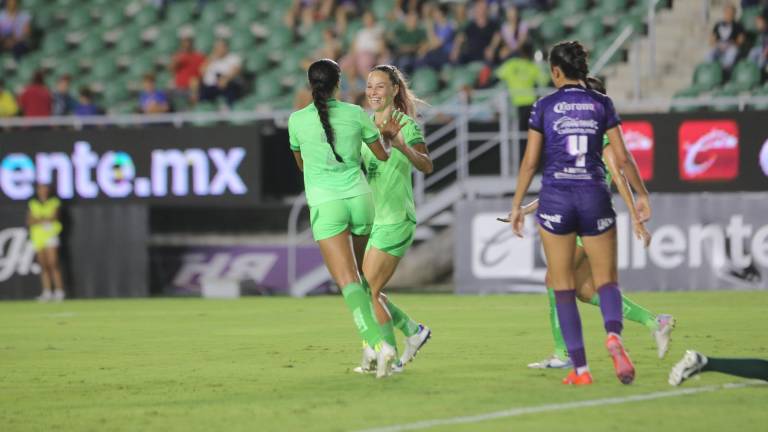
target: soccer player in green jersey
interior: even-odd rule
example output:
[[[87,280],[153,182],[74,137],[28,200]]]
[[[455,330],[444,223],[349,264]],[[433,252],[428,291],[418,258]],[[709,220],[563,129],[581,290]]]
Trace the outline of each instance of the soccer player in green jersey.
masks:
[[[377,160],[386,161],[389,157],[390,142],[400,131],[399,114],[393,114],[388,124],[379,129],[361,107],[337,101],[335,97],[339,91],[340,69],[337,63],[327,58],[313,62],[308,71],[308,78],[314,102],[291,114],[288,123],[290,146],[298,166],[303,174],[313,236],[318,243],[325,263],[332,277],[341,289],[345,302],[349,308],[361,337],[377,351],[377,378],[388,376],[397,354],[395,348],[383,339],[372,310],[369,297],[362,285],[352,245],[363,244],[373,225],[374,208],[371,190],[361,169],[361,147],[365,144]]]
[[[370,106],[374,110],[373,119],[381,128],[386,126],[394,112],[402,112],[401,131],[392,141],[393,150],[388,161],[378,160],[371,150],[363,148],[363,158],[369,183],[373,192],[375,207],[375,220],[364,255],[363,272],[370,288],[371,299],[383,338],[390,344],[395,345],[394,327],[398,328],[406,337],[404,350],[397,367],[401,367],[412,360],[431,335],[430,329],[412,319],[384,295],[383,289],[394,273],[398,264],[412,243],[416,225],[416,216],[411,175],[413,167],[427,174],[432,172],[433,165],[428,153],[424,137],[418,125],[414,120],[416,99],[399,70],[393,65],[380,65],[373,68],[367,78],[366,96]],[[354,369],[359,372],[372,370],[373,352],[369,346],[364,346],[361,367]]]
[[[642,324],[650,330],[657,345],[658,358],[663,358],[668,350],[671,333],[674,328],[675,320],[671,315],[665,314],[657,315],[623,295],[622,296],[622,308],[624,317],[628,320]],[[541,361],[529,364],[529,368],[566,368],[571,367],[555,308],[555,294],[547,277],[547,288],[550,310],[549,314],[552,333],[555,345],[555,351],[552,357]],[[580,238],[577,238],[577,248],[574,257],[574,274],[576,279],[577,295],[582,302],[599,306],[599,296],[593,283],[591,269]],[[651,208],[643,202],[647,199],[648,193],[640,181],[636,166],[632,162],[630,169],[625,172],[627,178],[638,193],[638,209],[642,219],[636,222],[643,225],[651,216],[646,209]],[[604,161],[607,167],[606,182],[611,185],[613,174],[617,170],[612,152],[608,145],[607,137],[604,137]],[[590,88],[604,94],[606,93],[603,83],[594,77],[588,78]],[[538,199],[523,208],[525,215],[535,212],[538,207]],[[647,247],[651,237],[647,233],[644,237]],[[629,190],[624,191],[620,188],[619,192],[626,194]],[[632,197],[624,197],[625,201]],[[645,230],[644,225],[641,230]]]

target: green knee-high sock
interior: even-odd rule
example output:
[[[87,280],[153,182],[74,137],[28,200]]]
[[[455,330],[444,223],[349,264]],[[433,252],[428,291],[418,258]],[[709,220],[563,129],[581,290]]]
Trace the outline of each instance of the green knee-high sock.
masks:
[[[656,320],[656,315],[633,301],[622,294],[622,308],[623,316],[625,319],[639,323],[645,326],[651,330],[658,330],[658,324]],[[596,306],[600,305],[599,294],[595,293],[593,297],[590,299],[589,303]]]
[[[371,347],[375,347],[381,342],[382,338],[380,327],[374,316],[370,299],[370,295],[366,294],[362,284],[357,282],[349,284],[342,288],[342,292],[345,302],[353,316],[355,324],[362,339]]]
[[[555,355],[562,359],[568,358],[568,353],[561,331],[556,308],[555,293],[554,288],[547,288],[550,309],[549,314],[551,329],[555,347]]]
[[[388,299],[387,306],[391,314],[394,327],[398,328],[407,338],[418,333],[419,329],[418,323],[410,318],[405,312],[389,300]]]
[[[401,309],[388,299],[387,306],[392,318],[393,326],[397,328],[407,337],[415,335],[419,331],[418,323],[413,320]],[[370,287],[365,277],[362,277],[362,283],[366,293],[370,296]]]
[[[706,365],[701,370],[702,372],[713,371],[724,373],[741,377],[757,379],[768,381],[768,361],[759,359],[714,358],[709,357]]]
[[[394,332],[393,320],[389,319],[386,323],[379,325],[381,334],[383,340],[393,347],[397,348],[396,339]]]

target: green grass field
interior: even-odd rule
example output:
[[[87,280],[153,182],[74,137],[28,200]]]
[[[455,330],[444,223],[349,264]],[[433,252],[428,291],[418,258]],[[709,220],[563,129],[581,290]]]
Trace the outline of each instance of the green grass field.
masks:
[[[544,295],[461,297],[449,295],[396,295],[392,298],[413,316],[433,327],[433,339],[403,374],[384,380],[352,373],[361,351],[351,319],[340,297],[302,298],[251,298],[233,301],[155,299],[98,301],[70,301],[60,304],[0,302],[0,430],[5,432],[34,430],[95,431],[291,431],[356,430],[519,408],[605,398],[617,398],[674,390],[665,382],[669,370],[687,348],[731,356],[768,357],[765,314],[768,309],[768,292],[635,294],[631,297],[655,311],[673,313],[679,320],[668,359],[658,360],[647,329],[627,322],[624,338],[638,369],[637,381],[624,387],[615,378],[605,349],[599,311],[590,305],[581,305],[589,360],[596,384],[587,388],[568,388],[559,383],[565,372],[528,370],[525,365],[550,354],[550,340]],[[563,409],[429,429],[455,431],[516,430],[575,430],[604,431],[629,430],[764,431],[768,421],[768,386],[756,386],[595,407]],[[685,389],[742,381],[733,377],[711,374],[685,384]]]

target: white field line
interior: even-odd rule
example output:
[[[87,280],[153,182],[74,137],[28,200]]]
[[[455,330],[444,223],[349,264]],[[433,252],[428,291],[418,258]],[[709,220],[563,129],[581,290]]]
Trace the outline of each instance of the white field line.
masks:
[[[734,389],[768,384],[762,381],[750,381],[739,383],[732,383],[721,385],[716,385],[650,393],[631,396],[588,400],[526,407],[522,407],[476,415],[426,420],[410,423],[362,430],[358,432],[394,432],[418,430],[442,426],[473,423],[497,419],[545,412],[549,412],[597,406],[614,405],[682,396],[728,389]]]

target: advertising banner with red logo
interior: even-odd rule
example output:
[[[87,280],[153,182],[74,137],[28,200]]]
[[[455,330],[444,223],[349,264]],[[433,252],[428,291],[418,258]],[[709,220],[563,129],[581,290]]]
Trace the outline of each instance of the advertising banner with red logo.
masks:
[[[680,127],[678,144],[679,152],[679,175],[682,180],[693,181],[711,181],[734,180],[739,174],[739,135],[738,124],[733,120],[692,120],[683,122]]]
[[[633,156],[638,166],[641,177],[644,181],[649,181],[653,179],[654,169],[654,149],[655,145],[653,125],[647,121],[627,121],[622,124],[623,133],[627,148]]]

